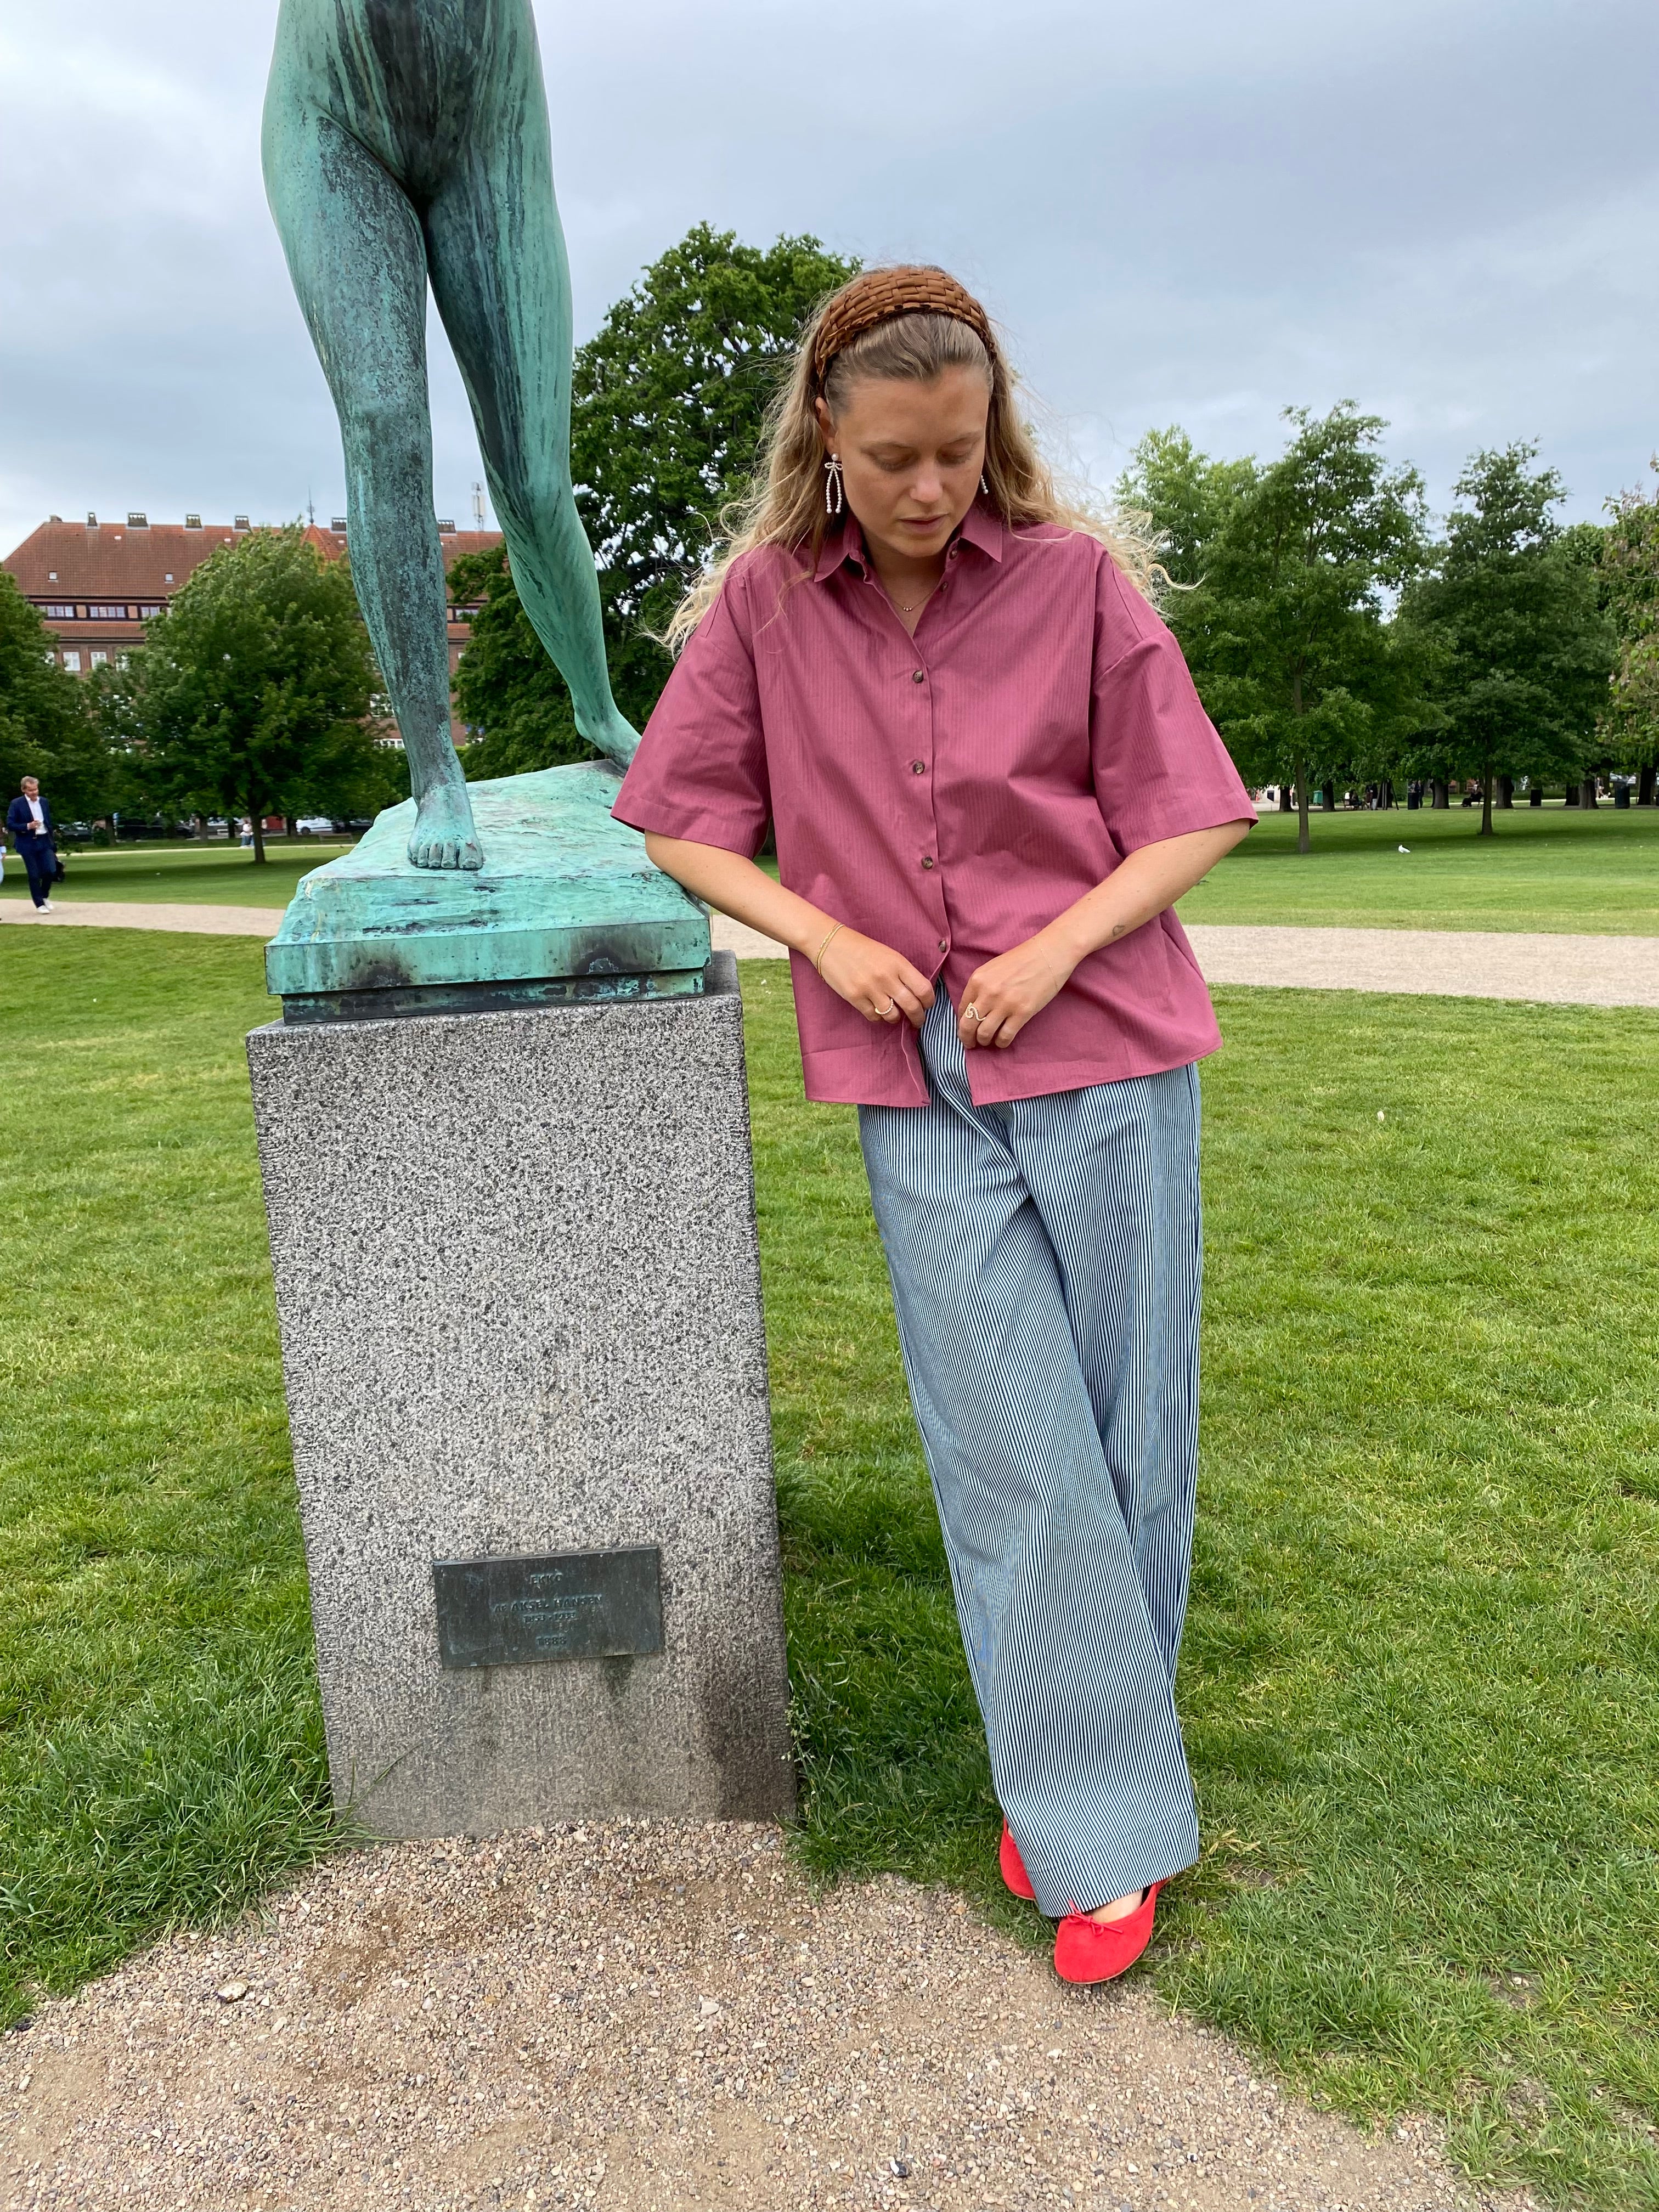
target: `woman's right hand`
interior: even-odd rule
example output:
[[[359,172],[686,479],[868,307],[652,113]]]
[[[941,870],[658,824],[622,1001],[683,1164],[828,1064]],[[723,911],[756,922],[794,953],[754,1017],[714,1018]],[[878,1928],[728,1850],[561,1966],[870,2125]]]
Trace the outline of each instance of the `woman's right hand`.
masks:
[[[823,951],[818,972],[833,990],[872,1023],[895,1023],[902,1018],[918,1030],[934,999],[933,987],[909,962],[891,948],[844,925],[835,933]]]

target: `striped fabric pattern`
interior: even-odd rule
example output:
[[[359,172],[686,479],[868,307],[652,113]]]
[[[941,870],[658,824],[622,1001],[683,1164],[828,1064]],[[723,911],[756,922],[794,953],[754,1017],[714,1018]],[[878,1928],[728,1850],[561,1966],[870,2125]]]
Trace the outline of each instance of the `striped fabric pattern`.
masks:
[[[994,1784],[1044,1913],[1091,1911],[1183,1869],[1199,1856],[1194,1802],[1174,1703],[1173,1680],[1187,1589],[1194,1506],[1201,1258],[1198,1073],[1192,1066],[1026,1099],[975,1105],[948,997],[941,991],[920,1036],[932,1097],[927,1108],[861,1107],[860,1133],[876,1217],[887,1256],[906,1370],[943,1528],[964,1645],[987,1734]]]

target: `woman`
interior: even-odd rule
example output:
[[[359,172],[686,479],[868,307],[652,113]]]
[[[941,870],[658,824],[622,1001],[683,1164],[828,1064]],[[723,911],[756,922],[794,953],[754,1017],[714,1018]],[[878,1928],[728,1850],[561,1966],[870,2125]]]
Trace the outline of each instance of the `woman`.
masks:
[[[1137,587],[1147,561],[1061,503],[1015,410],[1011,378],[982,307],[943,270],[902,267],[859,276],[819,310],[769,423],[763,473],[739,534],[672,626],[684,649],[616,803],[656,863],[712,905],[790,946],[808,1097],[855,1103],[912,1396],[942,1521],[962,1630],[1005,1820],[1000,1864],[1011,1887],[1057,1921],[1055,1968],[1070,1981],[1109,1979],[1146,1949],[1160,1885],[1198,1857],[1195,1813],[1172,1695],[1193,1516],[1200,1271],[1197,1060],[1219,1042],[1206,992],[1171,908],[1255,819],[1172,639]],[[771,819],[781,882],[753,864]]]

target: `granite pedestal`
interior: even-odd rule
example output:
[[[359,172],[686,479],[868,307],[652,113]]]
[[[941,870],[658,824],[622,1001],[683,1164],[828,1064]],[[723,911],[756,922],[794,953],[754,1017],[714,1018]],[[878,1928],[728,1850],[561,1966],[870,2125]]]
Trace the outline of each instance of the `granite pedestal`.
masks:
[[[741,1021],[735,962],[715,955],[701,994],[264,1027],[248,1044],[334,1795],[372,1831],[393,1837],[470,1832],[587,1815],[772,1818],[793,1808],[779,1563]],[[489,1620],[523,1629],[524,1607],[496,1589],[559,1587],[560,1568],[529,1585],[514,1560],[618,1553],[633,1644],[624,1656],[573,1656],[593,1638],[541,1638],[556,1656],[489,1664]],[[470,1582],[474,1613],[439,1631],[444,1575]],[[660,1649],[650,1650],[652,1606],[659,1604]]]

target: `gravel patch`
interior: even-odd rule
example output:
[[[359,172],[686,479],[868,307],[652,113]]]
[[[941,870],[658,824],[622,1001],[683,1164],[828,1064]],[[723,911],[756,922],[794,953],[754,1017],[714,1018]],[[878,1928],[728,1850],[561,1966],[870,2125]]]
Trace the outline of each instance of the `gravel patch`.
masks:
[[[816,1891],[787,1859],[775,1828],[628,1823],[341,1853],[228,1933],[179,1935],[0,2040],[0,2192],[7,2207],[133,2212],[356,2212],[602,2208],[604,2212],[696,2212],[696,2208],[914,2208],[914,2212],[1008,2212],[1085,2206],[1106,2212],[1451,2212],[1493,2204],[1452,2180],[1425,2122],[1376,2140],[1284,2094],[1228,2041],[1164,2014],[1143,1981],[1074,1992],[950,1894],[889,1879]]]

